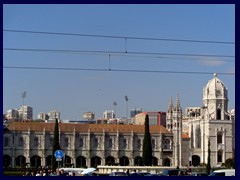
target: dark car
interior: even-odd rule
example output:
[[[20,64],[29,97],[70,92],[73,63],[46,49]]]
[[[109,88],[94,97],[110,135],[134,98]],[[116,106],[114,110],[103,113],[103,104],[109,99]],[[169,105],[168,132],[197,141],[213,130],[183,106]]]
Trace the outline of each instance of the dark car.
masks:
[[[180,171],[182,170],[176,169],[166,169],[160,174],[163,176],[178,176],[179,172]]]
[[[112,172],[108,175],[111,176],[126,176],[128,175],[124,172]]]

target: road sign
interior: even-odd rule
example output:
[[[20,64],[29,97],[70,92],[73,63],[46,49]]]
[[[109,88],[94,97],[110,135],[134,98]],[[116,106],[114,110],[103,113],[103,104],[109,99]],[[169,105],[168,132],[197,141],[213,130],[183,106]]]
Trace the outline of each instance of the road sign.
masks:
[[[63,156],[63,151],[59,150],[56,150],[54,154],[56,159],[61,159]]]

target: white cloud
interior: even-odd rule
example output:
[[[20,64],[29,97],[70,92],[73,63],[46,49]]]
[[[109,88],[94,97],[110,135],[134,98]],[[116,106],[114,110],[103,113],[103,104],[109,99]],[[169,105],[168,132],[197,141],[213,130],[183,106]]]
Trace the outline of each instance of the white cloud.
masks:
[[[225,62],[225,61],[217,59],[218,58],[205,58],[201,60],[200,59],[199,63],[206,66],[220,66],[226,63]]]

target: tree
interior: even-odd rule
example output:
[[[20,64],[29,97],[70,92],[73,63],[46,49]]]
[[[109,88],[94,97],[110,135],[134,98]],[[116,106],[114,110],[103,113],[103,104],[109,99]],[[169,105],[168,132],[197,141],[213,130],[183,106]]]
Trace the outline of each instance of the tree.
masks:
[[[56,119],[55,124],[54,135],[52,147],[52,152],[51,167],[52,169],[56,169],[58,165],[58,163],[57,162],[54,154],[56,150],[60,150],[61,148],[60,149],[59,138],[59,132],[58,119]]]
[[[208,139],[208,156],[206,168],[206,173],[209,175],[211,171],[211,160],[210,155],[211,157],[210,143],[210,139]]]
[[[231,168],[235,169],[235,162],[234,158],[230,158],[226,159],[226,160],[224,164],[225,167],[230,169]]]
[[[143,142],[143,154],[142,158],[143,165],[148,166],[152,165],[152,152],[151,137],[149,129],[149,118],[148,114],[146,114],[145,121],[145,130]]]

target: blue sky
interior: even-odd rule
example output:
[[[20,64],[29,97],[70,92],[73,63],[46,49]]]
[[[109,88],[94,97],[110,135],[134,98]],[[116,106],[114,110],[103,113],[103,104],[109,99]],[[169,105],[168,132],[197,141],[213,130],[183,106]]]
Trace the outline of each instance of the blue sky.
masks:
[[[3,67],[38,67],[92,69],[112,69],[113,71],[67,70],[51,70],[21,69],[3,68],[3,114],[9,109],[19,108],[23,102],[21,96],[23,91],[28,92],[24,102],[33,108],[35,119],[39,112],[48,112],[52,110],[60,111],[62,119],[82,119],[83,112],[90,111],[95,112],[97,118],[102,116],[104,110],[114,110],[113,102],[117,101],[116,112],[118,117],[126,116],[126,102],[123,96],[128,95],[128,109],[141,108],[147,111],[166,111],[170,97],[174,100],[178,93],[183,110],[190,106],[202,106],[202,100],[203,88],[212,77],[214,72],[219,73],[218,77],[223,81],[229,92],[229,108],[235,108],[235,45],[223,43],[204,43],[154,40],[145,40],[126,38],[112,38],[26,33],[3,31]],[[12,5],[3,5],[3,30],[12,30],[97,35],[109,36],[188,40],[231,42],[235,42],[235,5],[202,5],[166,5],[162,4],[154,5],[52,5]],[[53,52],[42,52],[9,50],[9,48],[26,49],[66,50],[87,51],[91,53]],[[204,72],[213,74],[171,73],[150,72],[151,71],[196,72]],[[207,56],[186,56],[186,54],[205,55]],[[107,53],[93,53],[93,51],[103,51]],[[115,70],[130,70],[129,72],[114,71]],[[131,70],[139,70],[149,72],[135,72]],[[131,52],[137,52],[145,54],[131,54]],[[185,56],[173,55],[169,54],[185,54]],[[127,49],[128,54],[112,52],[125,52]],[[214,57],[209,55],[221,55],[221,57]],[[166,53],[165,55],[153,53]],[[234,73],[228,75],[222,73]]]

